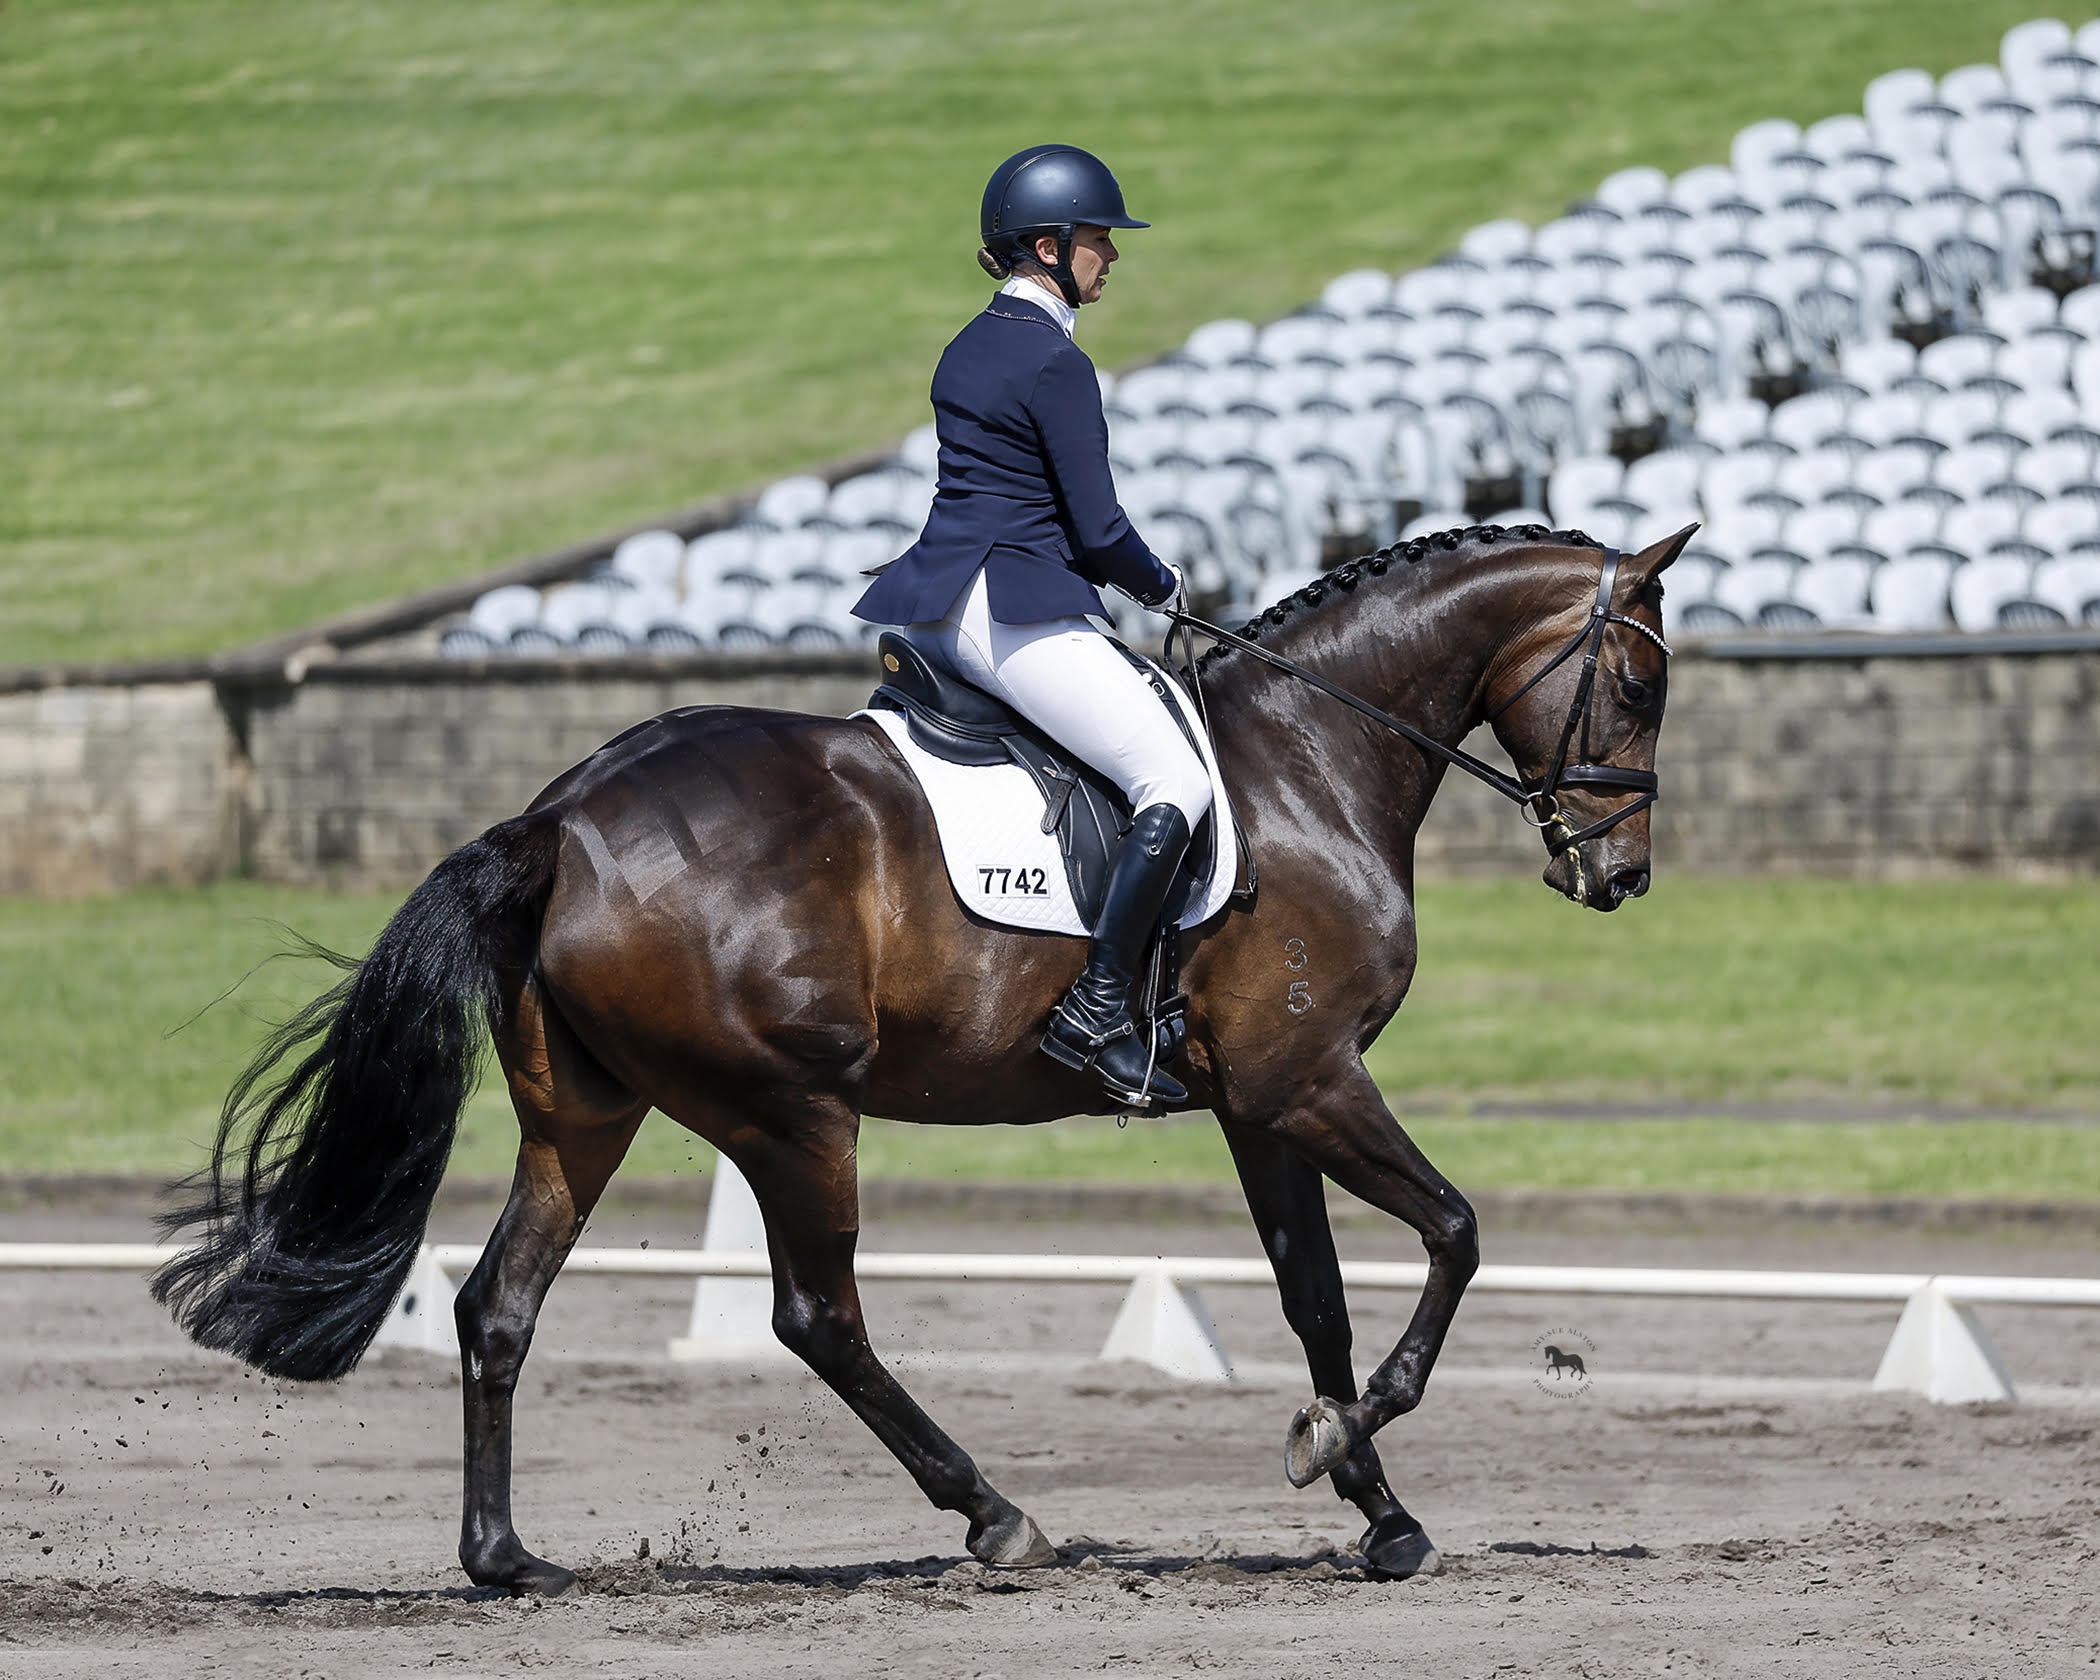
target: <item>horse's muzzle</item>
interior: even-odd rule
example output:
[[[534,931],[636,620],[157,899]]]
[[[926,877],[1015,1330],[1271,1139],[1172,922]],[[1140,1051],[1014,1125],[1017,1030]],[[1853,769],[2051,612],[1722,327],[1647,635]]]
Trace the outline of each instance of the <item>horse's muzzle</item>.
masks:
[[[1601,861],[1585,856],[1581,847],[1572,848],[1551,860],[1541,875],[1544,882],[1572,902],[1608,914],[1627,901],[1645,894],[1650,886],[1650,869],[1646,863],[1621,865],[1599,880],[1595,873]]]
[[[1644,895],[1650,886],[1650,870],[1644,866],[1627,866],[1614,871],[1605,881],[1602,892],[1595,898],[1594,907],[1602,911],[1609,912],[1628,900]]]

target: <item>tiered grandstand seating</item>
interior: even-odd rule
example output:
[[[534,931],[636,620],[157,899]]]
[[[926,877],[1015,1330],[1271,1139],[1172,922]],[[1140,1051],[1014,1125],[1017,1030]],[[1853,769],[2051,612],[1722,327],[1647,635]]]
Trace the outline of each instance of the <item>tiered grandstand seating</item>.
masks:
[[[1156,549],[1186,566],[1198,601],[1217,612],[1251,613],[1334,561],[1384,541],[1472,521],[1572,525],[1624,547],[1703,522],[1668,586],[1668,621],[1687,632],[1992,630],[2100,623],[2100,287],[2092,284],[2100,206],[2100,26],[2037,20],[2005,35],[2000,65],[1887,73],[1866,88],[1862,115],[1756,123],[1735,136],[1728,166],[1621,170],[1565,216],[1538,229],[1503,220],[1476,227],[1442,263],[1396,277],[1369,269],[1336,278],[1312,306],[1268,325],[1215,320],[1158,363],[1103,382],[1121,500]],[[629,539],[593,580],[550,591],[496,590],[443,639],[449,653],[847,646],[867,633],[848,613],[865,571],[909,545],[932,497],[936,444],[926,426],[885,467],[834,486],[803,476],[772,485],[744,523],[686,545],[663,531]]]

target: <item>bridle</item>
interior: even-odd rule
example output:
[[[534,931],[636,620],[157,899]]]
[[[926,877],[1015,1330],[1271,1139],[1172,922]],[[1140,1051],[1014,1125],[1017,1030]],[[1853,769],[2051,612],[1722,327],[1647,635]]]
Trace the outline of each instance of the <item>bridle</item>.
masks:
[[[1459,748],[1448,745],[1304,667],[1248,639],[1172,607],[1166,614],[1176,625],[1242,651],[1331,696],[1446,763],[1476,778],[1530,813],[1525,820],[1539,830],[1552,858],[1572,851],[1579,904],[1590,903],[1590,890],[1582,847],[1659,800],[1659,778],[1654,771],[1589,761],[1590,712],[1598,666],[1608,628],[1616,623],[1639,633],[1668,656],[1672,651],[1659,633],[1611,606],[1611,599],[1621,558],[1620,550],[1605,549],[1596,598],[1584,623],[1564,646],[1485,717],[1491,724],[1563,664],[1581,653],[1581,672],[1557,744],[1546,770],[1536,779],[1515,778]],[[1579,830],[1572,826],[1557,797],[1564,787],[1635,794],[1635,798]]]

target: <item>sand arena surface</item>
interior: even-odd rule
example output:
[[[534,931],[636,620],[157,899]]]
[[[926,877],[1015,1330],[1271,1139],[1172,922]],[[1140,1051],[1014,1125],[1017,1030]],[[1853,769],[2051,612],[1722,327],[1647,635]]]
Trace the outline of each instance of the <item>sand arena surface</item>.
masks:
[[[273,1384],[188,1347],[128,1277],[0,1273],[0,1437],[6,1445],[0,1674],[50,1676],[501,1674],[772,1676],[1333,1675],[2091,1675],[2100,1656],[2100,1404],[2063,1395],[2015,1407],[1952,1409],[1860,1392],[1894,1321],[1894,1308],[1478,1298],[1466,1305],[1426,1404],[1379,1438],[1391,1479],[1446,1553],[1443,1575],[1399,1584],[1369,1579],[1349,1547],[1362,1525],[1324,1486],[1294,1493],[1279,1470],[1284,1424],[1308,1392],[1270,1291],[1212,1290],[1207,1299],[1247,1380],[1231,1389],[1186,1388],[1138,1367],[1090,1363],[1117,1305],[1118,1290],[893,1284],[866,1290],[876,1336],[921,1401],[1061,1546],[1060,1568],[997,1575],[966,1559],[960,1520],[932,1510],[869,1433],[800,1368],[674,1368],[662,1344],[683,1329],[689,1283],[576,1278],[557,1284],[520,1392],[515,1507],[527,1544],[584,1572],[586,1592],[545,1604],[472,1591],[455,1563],[459,1462],[457,1374],[441,1362],[392,1352],[330,1389]],[[2088,1273],[2090,1249],[1819,1231],[1715,1238],[1488,1235],[1495,1260]],[[1247,1229],[928,1226],[870,1230],[868,1247],[1253,1253]],[[2002,1309],[1985,1318],[2022,1383],[2100,1387],[2100,1314]],[[135,1219],[10,1213],[12,1240],[139,1237]],[[1590,1343],[1593,1386],[1556,1395],[1532,1346],[1565,1330]],[[691,1244],[698,1233],[659,1213],[601,1219],[587,1241]],[[1357,1302],[1359,1355],[1391,1343],[1411,1303],[1386,1293]],[[1411,1238],[1349,1231],[1349,1257],[1409,1257]],[[453,1216],[441,1238],[485,1235],[485,1216]],[[997,1356],[989,1361],[909,1358],[912,1348]]]

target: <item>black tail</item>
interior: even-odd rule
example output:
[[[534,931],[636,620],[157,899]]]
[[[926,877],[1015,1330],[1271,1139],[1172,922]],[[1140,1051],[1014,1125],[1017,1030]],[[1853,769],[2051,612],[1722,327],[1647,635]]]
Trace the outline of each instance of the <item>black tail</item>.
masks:
[[[413,1264],[472,1084],[501,969],[529,965],[552,884],[559,830],[550,813],[535,813],[498,825],[442,861],[397,912],[362,962],[336,957],[348,976],[275,1032],[232,1089],[223,1110],[210,1167],[183,1187],[193,1198],[160,1218],[168,1231],[199,1233],[197,1244],[162,1267],[151,1288],[192,1338],[275,1376],[306,1380],[334,1379],[354,1367],[377,1331]],[[311,1046],[289,1071],[276,1071],[301,1046]]]

